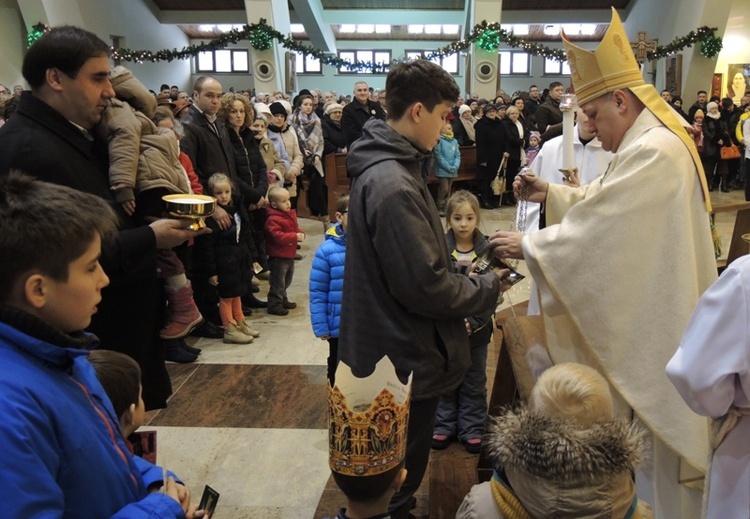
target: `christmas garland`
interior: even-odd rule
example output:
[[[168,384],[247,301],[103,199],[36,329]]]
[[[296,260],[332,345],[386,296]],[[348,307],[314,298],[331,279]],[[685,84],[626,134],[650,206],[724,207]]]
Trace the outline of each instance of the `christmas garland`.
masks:
[[[274,40],[288,50],[301,53],[306,56],[312,56],[323,64],[352,71],[369,71],[373,73],[384,73],[393,65],[406,59],[398,59],[390,63],[375,63],[360,61],[348,61],[302,43],[272,28],[261,18],[259,23],[246,25],[241,29],[234,29],[208,42],[187,46],[180,49],[166,49],[155,52],[144,50],[133,50],[122,48],[113,51],[112,58],[136,63],[166,61],[191,58],[202,52],[220,50],[241,41],[249,41],[254,49],[261,51],[271,49]],[[512,48],[519,48],[534,56],[541,56],[561,62],[566,60],[565,52],[561,49],[555,49],[517,37],[513,33],[502,28],[499,23],[483,21],[474,27],[470,34],[464,39],[453,42],[430,53],[423,53],[423,59],[432,60],[468,50],[474,44],[486,51],[493,52],[497,51],[501,42]],[[658,47],[646,55],[649,61],[662,58],[701,43],[701,53],[710,59],[717,56],[722,47],[721,39],[713,35],[717,29],[703,26],[681,38],[677,38],[667,45]],[[35,40],[41,36],[40,28],[49,29],[42,24],[37,24],[29,35],[29,45],[33,44],[32,33]]]

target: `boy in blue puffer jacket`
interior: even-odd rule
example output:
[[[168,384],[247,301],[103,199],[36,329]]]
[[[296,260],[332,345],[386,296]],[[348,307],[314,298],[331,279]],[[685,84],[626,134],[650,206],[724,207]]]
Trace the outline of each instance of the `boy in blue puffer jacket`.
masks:
[[[329,342],[329,352],[327,374],[332,387],[338,359],[337,354],[343,285],[346,241],[346,233],[349,193],[343,193],[338,198],[335,216],[337,223],[329,229],[326,233],[324,242],[319,246],[314,257],[310,276],[309,289],[311,319],[314,333],[318,337]]]

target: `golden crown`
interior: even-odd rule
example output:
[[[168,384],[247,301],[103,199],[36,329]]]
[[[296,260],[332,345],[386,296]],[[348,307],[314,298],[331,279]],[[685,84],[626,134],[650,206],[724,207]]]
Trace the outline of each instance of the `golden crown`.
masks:
[[[612,7],[612,18],[608,29],[596,50],[590,51],[574,45],[568,40],[563,31],[562,38],[571,72],[571,77],[577,98],[579,106],[604,94],[619,89],[629,88],[644,84],[644,80],[620,18],[616,10]]]
[[[340,474],[352,476],[365,476],[383,473],[399,465],[405,455],[412,375],[406,384],[401,383],[390,360],[387,356],[378,362],[372,374],[364,378],[356,378],[346,363],[340,362],[335,375],[336,385],[328,388],[329,414],[329,464],[332,471]]]

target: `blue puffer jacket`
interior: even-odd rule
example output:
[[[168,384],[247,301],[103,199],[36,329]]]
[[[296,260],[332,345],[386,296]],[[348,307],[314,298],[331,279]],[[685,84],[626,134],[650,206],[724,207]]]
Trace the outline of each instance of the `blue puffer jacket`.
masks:
[[[162,471],[144,460],[132,457],[125,446],[114,411],[87,358],[88,352],[81,348],[92,342],[90,335],[72,339],[34,317],[18,310],[0,306],[0,355],[3,367],[0,372],[0,443],[2,450],[0,469],[0,500],[5,518],[184,518],[184,513],[176,501],[160,493],[148,493],[147,486],[162,479]]]
[[[326,335],[333,337],[339,337],[339,328],[343,287],[346,240],[346,235],[340,223],[326,231],[325,240],[318,248],[312,263],[309,286],[310,307],[313,330],[317,338]]]
[[[435,163],[435,177],[440,178],[453,178],[457,177],[457,173],[460,166],[461,158],[460,150],[458,142],[454,137],[449,137],[442,135],[434,149]]]

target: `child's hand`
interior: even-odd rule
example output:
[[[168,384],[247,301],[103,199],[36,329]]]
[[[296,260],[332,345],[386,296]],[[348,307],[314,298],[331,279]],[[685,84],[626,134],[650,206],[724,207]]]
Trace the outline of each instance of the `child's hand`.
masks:
[[[305,237],[305,234],[303,233],[297,233],[297,242],[301,242],[304,241]]]
[[[218,286],[218,276],[216,275],[209,277],[209,284],[213,286]]]
[[[469,319],[465,319],[465,327],[468,335],[471,335],[473,332],[472,327],[468,320]]]
[[[131,200],[130,201],[126,201],[121,203],[121,205],[124,211],[130,216],[132,216],[134,212],[136,205],[135,206],[135,201]]]

